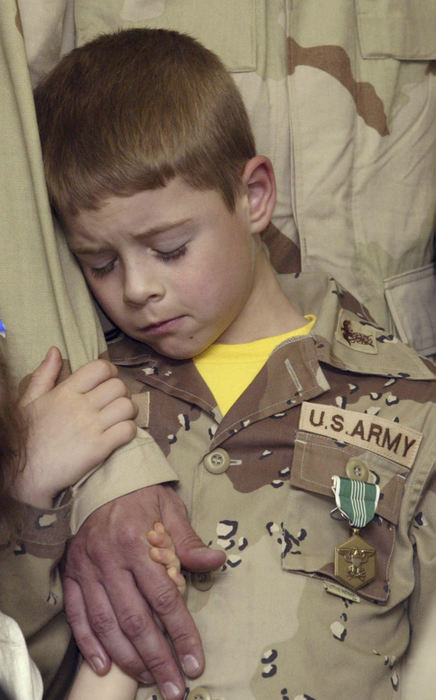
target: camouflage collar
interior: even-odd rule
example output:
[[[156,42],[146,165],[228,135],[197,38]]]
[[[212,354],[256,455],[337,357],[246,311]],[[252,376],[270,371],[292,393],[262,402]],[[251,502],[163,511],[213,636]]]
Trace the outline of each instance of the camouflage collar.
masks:
[[[345,290],[332,278],[317,272],[279,276],[280,283],[294,306],[303,314],[313,313],[318,317],[312,331],[316,343],[318,360],[340,369],[365,374],[399,377],[408,377],[412,379],[436,379],[436,366],[399,341],[395,336],[376,324],[367,311],[350,293]]]

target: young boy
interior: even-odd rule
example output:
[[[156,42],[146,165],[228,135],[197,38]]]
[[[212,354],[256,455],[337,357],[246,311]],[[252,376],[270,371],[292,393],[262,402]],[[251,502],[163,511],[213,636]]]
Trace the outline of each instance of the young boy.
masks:
[[[202,636],[207,662],[205,673],[189,688],[187,697],[231,700],[353,697],[375,700],[393,697],[399,688],[398,663],[408,648],[411,628],[434,596],[436,511],[433,472],[435,461],[435,369],[376,325],[355,300],[333,281],[304,276],[278,281],[261,240],[275,205],[275,182],[271,162],[256,153],[246,113],[235,87],[219,60],[190,37],[160,30],[131,30],[100,38],[66,56],[35,93],[49,195],[71,247],[99,304],[122,332],[111,345],[111,356],[133,392],[144,391],[144,422],[180,477],[177,489],[187,505],[193,525],[206,542],[224,547],[228,559],[220,572],[190,578],[186,601]],[[138,698],[158,698],[156,688],[140,688]]]

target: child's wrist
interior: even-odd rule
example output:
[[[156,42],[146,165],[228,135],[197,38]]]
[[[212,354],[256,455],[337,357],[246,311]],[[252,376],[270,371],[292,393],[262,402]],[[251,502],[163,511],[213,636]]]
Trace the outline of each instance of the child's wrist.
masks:
[[[23,471],[19,473],[10,491],[10,495],[17,501],[42,509],[51,509],[53,506],[54,495],[52,491],[42,485],[35,483],[35,480],[23,470]]]

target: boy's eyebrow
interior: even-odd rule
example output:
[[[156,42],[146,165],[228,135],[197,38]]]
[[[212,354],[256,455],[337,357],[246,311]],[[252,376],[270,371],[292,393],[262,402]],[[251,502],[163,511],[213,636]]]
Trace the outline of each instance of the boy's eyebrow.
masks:
[[[163,222],[163,223],[145,230],[146,231],[139,231],[131,234],[133,238],[151,237],[158,234],[175,229],[190,222],[192,218],[188,218],[179,220],[174,222]],[[74,254],[96,254],[104,251],[106,248],[100,245],[85,244],[83,245],[77,246],[71,245]]]
[[[192,218],[188,217],[189,218],[178,220],[179,221],[163,222],[163,223],[145,230],[130,234],[135,238],[150,237],[157,234],[166,232],[184,225],[190,222]]]

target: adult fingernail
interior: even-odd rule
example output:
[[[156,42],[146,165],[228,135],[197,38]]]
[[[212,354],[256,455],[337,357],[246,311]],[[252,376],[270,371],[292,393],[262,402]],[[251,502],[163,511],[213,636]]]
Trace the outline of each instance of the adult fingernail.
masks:
[[[192,676],[196,674],[200,670],[200,665],[197,659],[192,655],[186,655],[182,660],[182,666],[184,671],[188,676]]]
[[[174,684],[169,682],[163,684],[161,690],[164,700],[179,700],[181,696],[181,692],[179,688]]]
[[[105,666],[104,662],[103,661],[100,657],[96,656],[93,656],[91,660],[91,666],[93,667],[94,671],[98,673],[100,671],[104,670]]]

